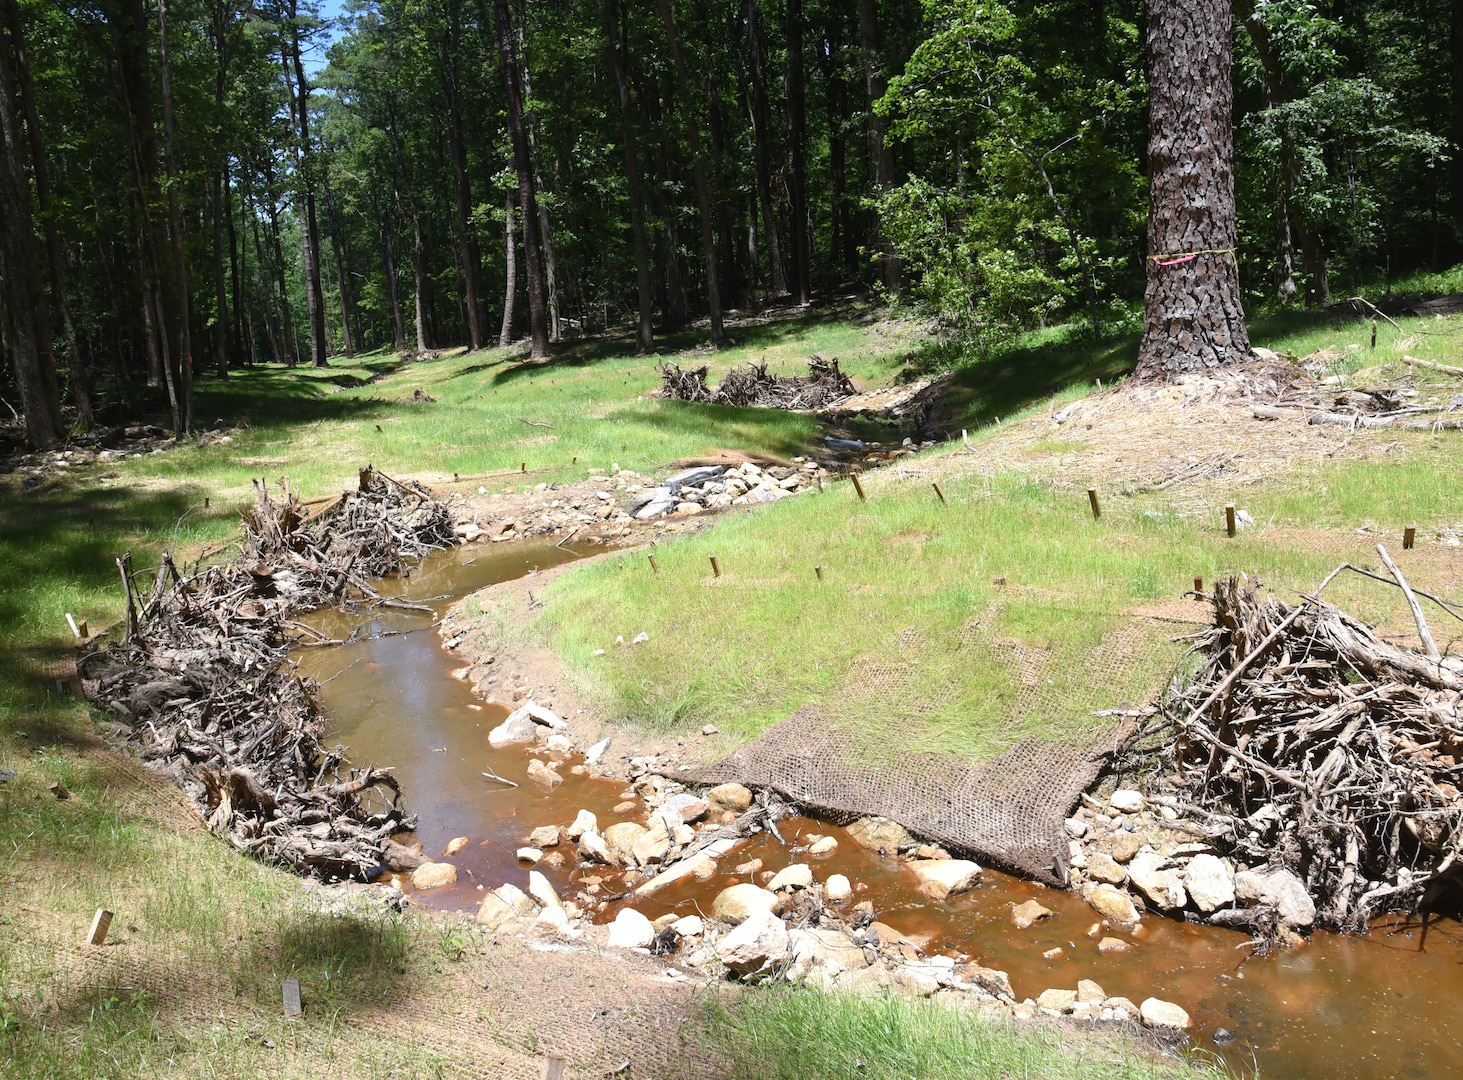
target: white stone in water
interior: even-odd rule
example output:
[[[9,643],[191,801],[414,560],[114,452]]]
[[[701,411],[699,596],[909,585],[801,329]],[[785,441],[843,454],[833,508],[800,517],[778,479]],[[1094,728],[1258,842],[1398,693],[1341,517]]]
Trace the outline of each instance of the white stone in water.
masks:
[[[623,908],[611,924],[607,943],[610,947],[629,948],[644,948],[649,946],[655,937],[655,930],[649,919],[639,912],[631,908]]]
[[[540,849],[533,847],[521,847],[516,850],[516,855],[519,860],[528,862],[531,864],[536,864],[542,859],[543,853]]]
[[[756,910],[777,911],[784,901],[774,893],[751,883],[741,883],[727,888],[717,895],[713,902],[713,916],[719,920],[732,923],[740,923]]]
[[[1190,861],[1184,871],[1184,883],[1189,896],[1200,911],[1207,914],[1228,906],[1235,900],[1235,891],[1233,877],[1222,861],[1212,854],[1198,854]]]
[[[808,854],[815,857],[831,854],[838,848],[838,840],[832,836],[823,836],[809,847]]]
[[[589,765],[594,765],[600,760],[611,745],[612,739],[608,737],[595,743],[588,751],[585,756],[585,762]]]
[[[909,868],[917,879],[917,890],[935,900],[943,900],[952,895],[967,891],[981,878],[982,870],[976,863],[966,860],[947,859],[943,860],[922,860],[909,863]]]
[[[824,887],[824,894],[827,899],[835,902],[848,899],[852,894],[852,887],[848,878],[841,874],[833,874],[827,880]]]
[[[682,916],[669,925],[682,937],[695,937],[704,934],[704,924],[700,916]]]
[[[580,809],[577,814],[575,820],[568,828],[566,834],[570,840],[577,839],[586,832],[599,832],[596,814],[584,809]]]
[[[455,885],[458,879],[458,869],[451,863],[427,862],[413,870],[411,877],[413,887],[419,891],[426,891],[434,888]]]
[[[793,864],[778,872],[765,887],[771,892],[776,892],[783,889],[808,888],[813,882],[813,874],[811,868],[805,864]]]
[[[1176,1030],[1186,1030],[1190,1025],[1191,1021],[1188,1013],[1178,1005],[1160,999],[1149,997],[1140,1004],[1140,1016],[1145,1026],[1152,1028]]]
[[[540,904],[546,907],[552,907],[563,906],[556,891],[546,877],[540,872],[534,870],[529,873],[529,895]]]

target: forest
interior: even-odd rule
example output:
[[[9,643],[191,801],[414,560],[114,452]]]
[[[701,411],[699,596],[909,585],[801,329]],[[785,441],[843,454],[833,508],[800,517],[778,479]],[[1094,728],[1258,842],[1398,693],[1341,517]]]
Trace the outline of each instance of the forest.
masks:
[[[1149,244],[1150,76],[1156,46],[1182,59],[1193,10],[1227,19],[1223,3],[1165,1],[1175,33],[1154,35],[1145,5],[1128,0],[352,0],[340,6],[300,0],[0,0],[0,258],[5,400],[33,446],[153,409],[178,433],[194,430],[193,384],[252,364],[325,365],[333,355],[526,342],[535,357],[567,339],[614,331],[651,350],[657,335],[703,325],[712,348],[727,341],[726,316],[858,292],[889,299],[929,320],[955,357],[983,352],[1029,328],[1076,322],[1098,337],[1139,328]],[[1325,307],[1360,289],[1458,261],[1463,211],[1463,5],[1432,0],[1233,0],[1231,27],[1236,240],[1211,251],[1236,266],[1245,310]]]

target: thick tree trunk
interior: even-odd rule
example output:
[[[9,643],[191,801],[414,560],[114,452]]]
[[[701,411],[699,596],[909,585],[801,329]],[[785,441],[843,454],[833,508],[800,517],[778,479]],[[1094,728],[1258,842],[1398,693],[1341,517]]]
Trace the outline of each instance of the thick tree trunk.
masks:
[[[25,163],[26,154],[19,116],[11,95],[14,83],[9,45],[0,37],[0,271],[8,285],[3,309],[7,317],[6,331],[25,418],[27,441],[38,450],[53,446],[65,437],[53,366],[46,343],[46,298],[38,252],[36,248],[30,186]]]
[[[888,135],[888,121],[875,112],[873,106],[887,91],[887,78],[881,53],[877,0],[859,0],[859,27],[865,86],[865,99],[868,112],[868,131],[870,164],[876,196],[884,193],[894,186],[894,158]],[[902,266],[885,238],[876,218],[872,221],[870,242],[879,252],[882,281],[890,293],[898,292],[902,279]]]
[[[508,124],[519,186],[519,205],[524,217],[524,259],[527,282],[532,358],[548,358],[549,352],[546,301],[542,273],[541,256],[537,234],[538,210],[521,96],[521,78],[517,61],[512,25],[506,0],[494,0],[494,12],[507,99]]]
[[[753,89],[751,115],[759,202],[763,221],[763,244],[768,252],[771,293],[775,296],[785,295],[788,291],[786,268],[782,257],[772,195],[770,164],[772,153],[768,128],[769,110],[766,89],[764,46],[762,38],[757,0],[746,0],[749,64]]]
[[[689,71],[681,44],[672,0],[656,0],[668,39],[674,63],[679,94],[685,119],[687,139],[693,160],[693,175],[697,197],[703,255],[706,269],[711,345],[719,349],[725,342],[723,318],[710,197],[699,127],[694,111]]]
[[[297,172],[301,180],[302,209],[300,224],[311,347],[311,362],[314,367],[327,367],[328,340],[320,263],[321,253],[315,191],[314,156],[310,141],[308,112],[309,87],[303,66],[297,19],[297,0],[289,0],[291,27],[285,59],[285,79],[293,107],[295,122]]]
[[[645,214],[627,72],[629,61],[627,32],[620,14],[620,0],[606,0],[605,9],[606,34],[618,91],[625,165],[637,283],[637,319],[636,342],[637,352],[644,353],[653,348],[653,301],[648,240],[646,231]]]
[[[169,178],[168,193],[169,221],[172,245],[176,318],[178,384],[177,393],[181,410],[181,424],[177,426],[176,434],[192,433],[193,425],[193,362],[191,350],[190,302],[187,266],[184,245],[180,190],[183,180],[178,164],[167,29],[166,0],[158,0],[159,66],[164,125],[164,151],[165,167]]]
[[[427,323],[430,306],[427,297],[428,284],[425,267],[425,252],[419,212],[413,200],[411,207],[413,230],[414,317],[417,351],[422,352],[428,351],[430,338]]]
[[[793,287],[799,303],[806,304],[811,300],[811,251],[806,196],[806,120],[803,42],[803,0],[787,0],[786,10],[787,32],[786,82],[788,102],[789,187],[792,224]]]
[[[516,247],[517,249],[513,192],[505,193],[505,279],[503,311],[498,345],[504,349],[512,344],[516,303],[517,268]]]
[[[1230,6],[1226,0],[1150,0],[1148,31],[1150,66],[1150,207],[1144,335],[1139,349],[1138,376],[1156,379],[1243,362],[1252,356],[1242,308],[1235,253],[1237,242],[1233,158]]]

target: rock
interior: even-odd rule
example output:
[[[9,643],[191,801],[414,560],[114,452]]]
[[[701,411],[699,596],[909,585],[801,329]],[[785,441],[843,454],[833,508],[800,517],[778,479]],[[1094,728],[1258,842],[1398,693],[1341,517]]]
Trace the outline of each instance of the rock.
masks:
[[[1273,907],[1281,921],[1290,926],[1306,928],[1314,924],[1316,913],[1315,905],[1301,881],[1287,869],[1271,871],[1242,871],[1235,875],[1233,882],[1236,899],[1244,903],[1259,902]]]
[[[813,884],[813,876],[811,868],[805,864],[793,864],[778,872],[766,886],[767,891],[776,892],[783,889],[806,888]]]
[[[830,836],[823,836],[808,848],[808,854],[813,857],[819,857],[831,854],[838,848],[837,838]]]
[[[572,744],[568,737],[558,733],[549,736],[545,743],[545,748],[549,753],[568,755],[572,749]]]
[[[1108,997],[1101,985],[1092,980],[1083,979],[1078,981],[1076,996],[1076,1001],[1080,1003],[1100,1004]]]
[[[1195,855],[1185,868],[1183,879],[1189,897],[1200,911],[1207,914],[1228,906],[1236,899],[1233,876],[1223,862],[1212,854]]]
[[[666,827],[664,820],[659,814],[651,819],[650,827],[634,841],[632,852],[637,863],[642,866],[662,861],[670,850],[672,843],[670,832]]]
[[[1017,929],[1024,930],[1038,922],[1051,917],[1053,913],[1033,899],[1018,905],[1012,905],[1012,920]]]
[[[605,863],[610,863],[614,861],[603,838],[597,832],[585,832],[579,839],[577,847],[581,857],[593,861]]]
[[[563,782],[563,778],[556,771],[539,759],[531,759],[527,771],[528,779],[545,790],[551,791]]]
[[[1045,951],[1042,955],[1044,959],[1051,960],[1061,957],[1064,953],[1063,947],[1058,946]]]
[[[449,841],[444,851],[444,857],[451,857],[455,855],[468,845],[470,841],[469,838],[465,837],[456,837]]]
[[[1190,1025],[1191,1021],[1187,1012],[1176,1004],[1151,997],[1144,1000],[1139,1008],[1141,1019],[1145,1026],[1152,1028],[1175,1030],[1186,1030]]]
[[[531,698],[517,711],[525,714],[535,723],[556,732],[568,731],[568,723],[549,709],[538,705]]]
[[[750,974],[783,960],[788,953],[790,942],[785,925],[771,910],[760,908],[750,912],[738,926],[720,939],[716,946],[717,957],[730,969],[740,974]]]
[[[688,793],[678,793],[667,798],[662,805],[662,809],[673,809],[679,816],[679,821],[686,824],[692,823],[700,819],[707,813],[709,806],[708,801]]]
[[[704,924],[700,916],[689,916],[677,917],[670,925],[681,937],[685,938],[701,936],[704,932]]]
[[[728,887],[720,892],[713,901],[713,917],[723,922],[740,923],[756,911],[775,912],[781,908],[782,900],[775,893],[750,883],[743,883]]]
[[[560,831],[557,826],[549,825],[535,828],[530,833],[528,839],[530,844],[541,849],[556,846],[560,843]]]
[[[739,864],[735,868],[735,874],[750,876],[763,869],[763,860],[756,858]]]
[[[718,866],[716,860],[705,854],[698,854],[694,859],[694,864],[691,872],[693,877],[699,880],[707,880],[717,874]]]
[[[676,504],[675,493],[667,487],[657,487],[641,492],[629,506],[632,517],[643,520],[663,515],[673,510]]]
[[[616,814],[625,814],[635,811],[637,803],[633,800],[626,800],[616,804],[611,811]]]
[[[1117,789],[1111,796],[1109,802],[1114,809],[1124,813],[1136,813],[1144,807],[1144,799],[1141,793],[1132,789]]]
[[[848,833],[860,846],[870,850],[892,853],[902,846],[913,843],[914,838],[900,825],[883,817],[866,817],[855,821],[847,827]]]
[[[702,726],[701,733],[704,736],[711,736],[719,733],[719,729],[714,724],[707,724]]]
[[[982,872],[980,867],[971,860],[923,860],[907,864],[916,878],[918,891],[934,900],[944,900],[949,896],[966,891],[979,881]]]
[[[1136,1021],[1140,1018],[1140,1011],[1137,1005],[1127,998],[1119,996],[1108,998],[1102,1003],[1104,1009],[1109,1009],[1116,1013],[1124,1013],[1128,1019]]]
[[[894,982],[919,996],[930,997],[940,989],[939,975],[925,965],[901,965],[894,970]]]
[[[571,840],[575,840],[587,832],[599,832],[596,814],[584,809],[580,809],[574,821],[566,830],[567,837]]]
[[[706,800],[711,809],[717,811],[731,811],[735,813],[743,813],[751,807],[753,800],[753,793],[743,785],[736,783],[727,783],[712,788],[706,792]]]
[[[1126,863],[1132,860],[1146,843],[1143,837],[1135,833],[1125,832],[1117,832],[1111,836],[1110,845],[1112,857],[1117,863]]]
[[[458,880],[458,870],[452,863],[426,862],[412,871],[411,878],[413,887],[419,891],[426,891],[430,889],[455,885]]]
[[[598,762],[609,748],[613,739],[609,737],[600,740],[590,747],[585,756],[585,763],[592,766]]]
[[[1094,888],[1086,898],[1090,905],[1105,917],[1116,923],[1131,924],[1138,920],[1138,912],[1130,897],[1125,893],[1109,884],[1100,884]]]
[[[990,994],[1007,1001],[1014,1000],[1014,994],[1008,973],[1002,970],[986,968],[975,965],[968,965],[963,970],[963,975],[981,989]]]
[[[542,906],[549,907],[561,907],[562,903],[556,891],[546,877],[540,872],[534,870],[529,873],[529,895]]]
[[[659,934],[676,922],[679,917],[675,912],[669,912],[660,916],[652,921],[652,925],[657,934]]]
[[[644,827],[634,822],[619,822],[606,829],[603,835],[603,840],[613,860],[622,865],[632,866],[636,864],[634,846],[647,831]]]
[[[537,727],[524,709],[518,709],[510,714],[502,723],[490,731],[488,736],[490,747],[499,748],[516,743],[535,741]]]
[[[515,886],[506,883],[488,894],[480,908],[477,917],[477,922],[490,930],[494,930],[512,918],[528,918],[536,916],[539,910],[539,905]]]
[[[1212,1042],[1217,1046],[1225,1046],[1233,1044],[1236,1040],[1236,1037],[1224,1027],[1217,1027],[1211,1037]]]
[[[527,862],[531,864],[536,864],[543,858],[543,853],[540,849],[529,846],[517,848],[516,857],[521,861]]]
[[[721,476],[724,470],[724,466],[701,466],[691,468],[667,478],[664,482],[664,486],[671,491],[678,493],[682,487],[694,487]]]
[[[833,874],[827,880],[824,887],[824,895],[829,901],[838,902],[848,899],[852,894],[852,889],[850,881],[844,874]]]
[[[1188,901],[1182,882],[1181,872],[1163,868],[1166,861],[1162,856],[1152,852],[1144,852],[1135,857],[1128,866],[1130,884],[1160,910],[1173,911],[1183,908]]]
[[[1098,943],[1098,948],[1100,952],[1118,952],[1125,951],[1132,947],[1127,941],[1117,938],[1109,936],[1105,936]]]
[[[1118,885],[1123,883],[1127,877],[1127,871],[1115,861],[1109,854],[1098,852],[1088,857],[1085,871],[1088,877],[1097,882]]]
[[[1077,992],[1073,990],[1057,989],[1046,989],[1040,993],[1036,999],[1036,1005],[1039,1010],[1058,1015],[1068,1014],[1072,1011],[1077,999]]]
[[[841,931],[830,929],[795,929],[789,931],[789,959],[793,962],[787,974],[790,981],[802,980],[815,965],[829,973],[863,969],[869,965],[869,960],[863,949]]]
[[[650,920],[639,912],[631,908],[624,908],[617,914],[616,918],[610,925],[609,935],[607,943],[609,947],[624,948],[648,948],[654,939],[656,932]]]
[[[1076,817],[1065,819],[1064,826],[1065,830],[1069,836],[1075,839],[1080,839],[1088,833],[1089,827],[1085,821]]]

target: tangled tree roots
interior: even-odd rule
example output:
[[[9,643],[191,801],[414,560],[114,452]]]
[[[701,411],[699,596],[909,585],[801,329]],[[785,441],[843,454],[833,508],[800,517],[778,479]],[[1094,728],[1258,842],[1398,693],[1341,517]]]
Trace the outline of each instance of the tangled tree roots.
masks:
[[[670,399],[714,404],[800,410],[821,409],[845,400],[857,393],[853,383],[840,369],[837,358],[827,362],[817,355],[808,358],[808,376],[776,376],[768,373],[766,364],[749,364],[747,371],[730,371],[713,391],[707,385],[707,366],[685,372],[673,363],[663,362],[658,366],[663,381],[662,396]]]
[[[455,543],[451,512],[426,492],[369,469],[361,472],[359,490],[346,493],[312,516],[285,486],[283,500],[272,499],[264,484],[256,482],[257,502],[243,516],[245,543],[237,559],[184,575],[165,552],[149,588],[137,590],[128,560],[119,560],[128,606],[122,639],[81,659],[88,695],[127,721],[141,757],[170,773],[198,804],[211,829],[251,855],[323,877],[369,878],[379,871],[391,835],[416,824],[400,807],[400,787],[390,773],[370,768],[341,770],[345,751],[320,743],[327,724],[312,684],[296,675],[287,655],[292,646],[330,643],[291,618],[297,613],[328,604],[374,603],[413,607],[382,597],[366,580],[398,571],[404,562]]]
[[[1463,661],[1391,646],[1367,627],[1320,598],[1307,598],[1296,608],[1262,594],[1258,585],[1243,577],[1218,583],[1214,592],[1215,625],[1199,642],[1209,660],[1183,691],[1165,702],[1157,743],[1173,805],[1212,827],[1211,837],[1245,863],[1287,867],[1304,881],[1317,904],[1319,922],[1338,929],[1363,930],[1372,914],[1412,907],[1430,878],[1449,870],[1463,848]],[[1419,611],[1419,631],[1431,642]]]

